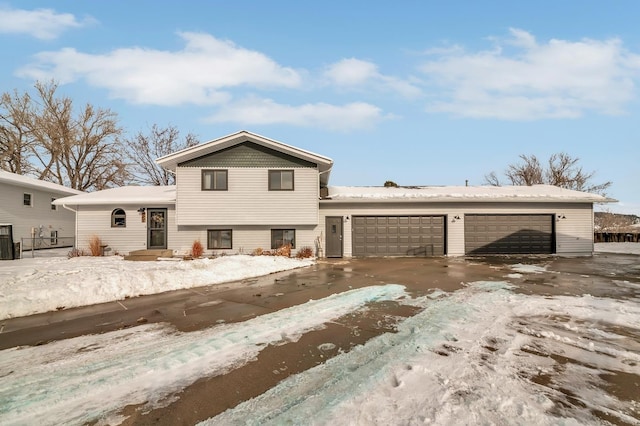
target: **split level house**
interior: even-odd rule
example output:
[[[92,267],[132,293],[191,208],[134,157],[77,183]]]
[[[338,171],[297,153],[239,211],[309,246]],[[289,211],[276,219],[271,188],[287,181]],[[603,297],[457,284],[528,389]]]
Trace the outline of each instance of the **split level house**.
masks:
[[[116,253],[123,254],[142,249],[168,249],[177,254],[187,254],[195,240],[199,240],[208,254],[249,254],[258,249],[273,250],[290,243],[294,252],[308,246],[320,257],[383,256],[453,256],[483,254],[535,254],[592,255],[593,249],[594,203],[614,201],[603,196],[544,185],[521,187],[465,186],[419,187],[338,187],[329,185],[333,161],[329,158],[246,131],[236,133],[167,155],[157,160],[156,164],[176,174],[176,186],[141,187],[129,186],[73,196],[56,200],[54,204],[76,212],[76,233],[78,248],[87,248],[91,236],[97,236]]]
[[[0,259],[10,260],[17,256],[16,244],[20,243],[23,249],[73,246],[74,242],[76,217],[74,212],[65,209],[53,203],[57,199],[74,195],[82,194],[83,192],[60,185],[5,171],[0,171]]]

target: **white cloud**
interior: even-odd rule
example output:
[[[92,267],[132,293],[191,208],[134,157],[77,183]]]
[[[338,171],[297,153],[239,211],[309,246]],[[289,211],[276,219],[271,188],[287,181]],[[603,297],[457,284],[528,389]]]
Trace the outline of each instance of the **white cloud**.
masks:
[[[404,80],[379,73],[377,65],[371,62],[353,58],[348,58],[337,62],[327,67],[324,74],[327,79],[333,84],[340,87],[357,88],[366,90],[372,88],[391,92],[399,94],[404,97],[415,97],[420,95],[421,91],[419,88]]]
[[[39,39],[54,39],[67,29],[82,27],[94,21],[91,17],[81,21],[77,20],[73,14],[65,13],[57,13],[51,9],[39,9],[33,10],[13,9],[7,6],[0,5],[0,33],[13,34],[26,34]]]
[[[325,103],[304,104],[296,106],[280,104],[270,99],[264,99],[252,97],[225,106],[208,119],[212,122],[228,122],[251,125],[278,124],[283,124],[343,131],[372,127],[376,122],[389,117],[383,115],[381,110],[377,107],[368,103],[356,102],[343,105],[333,105]]]
[[[624,49],[619,39],[603,40],[584,39],[577,42],[553,39],[545,43],[538,43],[533,35],[523,30],[511,29],[511,37],[500,42],[491,50],[468,53],[457,49],[436,54],[436,58],[422,65],[421,69],[430,79],[434,99],[426,108],[433,112],[443,112],[466,117],[529,120],[547,118],[573,118],[582,116],[587,110],[610,115],[623,113],[625,105],[634,98],[635,82],[640,76],[640,57]]]
[[[168,51],[139,48],[121,48],[105,54],[86,54],[70,48],[52,52],[43,52],[36,55],[36,62],[18,71],[19,75],[36,79],[55,79],[62,83],[84,79],[91,85],[108,89],[111,96],[140,104],[174,105],[185,104],[214,104],[230,100],[229,89],[242,86],[258,88],[270,88],[277,87],[294,88],[300,86],[302,78],[296,70],[281,66],[262,53],[242,48],[227,40],[221,40],[204,33],[183,32],[178,34],[185,41],[185,47],[178,51]]]

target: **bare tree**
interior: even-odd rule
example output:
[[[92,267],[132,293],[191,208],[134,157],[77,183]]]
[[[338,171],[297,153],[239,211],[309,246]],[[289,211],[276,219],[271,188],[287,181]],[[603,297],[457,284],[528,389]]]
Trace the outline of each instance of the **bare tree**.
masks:
[[[31,100],[28,94],[19,94],[16,90],[12,93],[3,93],[0,98],[0,169],[14,173],[21,174],[31,172],[34,170],[29,162],[31,152],[32,140],[29,123]]]
[[[27,94],[20,96],[15,91],[14,96],[3,94],[3,110],[16,112],[7,117],[21,117],[21,121],[14,120],[13,127],[4,127],[11,136],[6,140],[24,140],[28,154],[21,158],[29,158],[29,167],[23,165],[20,172],[28,172],[43,180],[49,181],[83,191],[98,190],[125,184],[128,178],[127,170],[122,159],[122,147],[119,137],[122,131],[117,122],[117,116],[113,111],[93,107],[89,103],[76,115],[71,98],[55,94],[59,85],[52,81],[47,83],[37,82],[35,86],[37,96],[32,97]]]
[[[605,209],[603,212],[597,212],[595,215],[595,228],[600,231],[609,232],[626,232],[631,230],[635,220],[635,215],[628,215],[612,213],[609,209]]]
[[[508,182],[513,185],[524,185],[529,186],[537,184],[547,184],[569,189],[606,195],[606,190],[612,185],[610,181],[598,184],[591,183],[596,172],[585,172],[578,164],[580,158],[574,158],[565,153],[558,153],[550,156],[545,168],[535,155],[520,155],[521,163],[509,165],[504,174]],[[486,185],[501,186],[500,180],[494,171],[484,176]]]
[[[147,185],[171,185],[175,183],[175,176],[168,171],[158,166],[154,161],[158,158],[186,148],[194,146],[199,143],[195,135],[190,133],[182,140],[180,140],[180,134],[178,129],[172,125],[162,128],[154,123],[147,133],[139,132],[132,138],[127,141],[128,149],[127,153],[129,161],[131,162],[132,178],[136,183]]]

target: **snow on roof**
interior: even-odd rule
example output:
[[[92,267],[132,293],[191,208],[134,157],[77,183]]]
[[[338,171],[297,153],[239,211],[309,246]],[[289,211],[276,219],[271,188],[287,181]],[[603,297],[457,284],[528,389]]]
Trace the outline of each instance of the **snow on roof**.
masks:
[[[83,194],[84,192],[50,182],[37,179],[22,175],[0,170],[0,183],[4,183],[29,188],[33,188],[57,193],[73,195],[78,194]]]
[[[545,201],[568,202],[590,202],[599,203],[617,201],[600,195],[565,189],[549,185],[535,185],[531,186],[425,186],[413,187],[361,187],[333,186],[328,188],[329,192],[328,197],[329,201],[360,202],[385,201],[399,202],[406,201],[427,201],[436,202],[459,201],[510,201],[533,202]]]
[[[76,195],[55,200],[52,204],[61,205],[93,205],[116,204],[126,205],[137,204],[143,205],[152,203],[175,204],[176,196],[176,185],[169,186],[127,186]]]

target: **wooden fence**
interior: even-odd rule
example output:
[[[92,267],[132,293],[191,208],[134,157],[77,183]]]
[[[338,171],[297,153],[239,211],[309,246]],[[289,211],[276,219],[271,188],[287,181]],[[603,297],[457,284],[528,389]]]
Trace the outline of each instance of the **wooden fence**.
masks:
[[[640,243],[640,232],[594,232],[594,240],[596,243],[607,242],[631,242]]]

